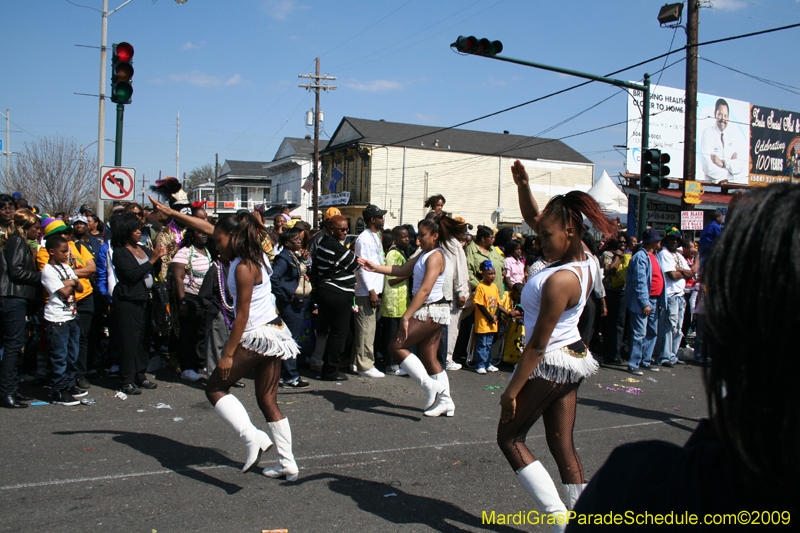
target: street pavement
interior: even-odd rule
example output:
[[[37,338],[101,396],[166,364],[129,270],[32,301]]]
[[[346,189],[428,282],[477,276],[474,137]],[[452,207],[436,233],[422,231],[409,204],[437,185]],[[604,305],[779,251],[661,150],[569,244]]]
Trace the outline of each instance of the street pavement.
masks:
[[[455,418],[428,418],[421,415],[425,396],[409,377],[361,378],[353,375],[344,383],[321,382],[308,375],[311,387],[302,391],[279,391],[280,409],[290,419],[300,477],[295,483],[265,478],[259,470],[242,475],[243,444],[215,413],[203,394],[202,382],[188,384],[163,371],[155,375],[159,388],[123,401],[114,397],[114,381],[97,379],[89,393],[97,405],[70,407],[47,405],[0,412],[0,473],[1,530],[12,532],[253,532],[276,529],[300,532],[546,531],[534,526],[483,525],[481,514],[526,512],[535,508],[496,445],[495,432],[499,414],[499,397],[510,376],[510,366],[485,376],[466,370],[449,373],[456,409]],[[588,480],[616,446],[632,441],[658,439],[683,445],[707,410],[700,366],[684,365],[639,377],[624,373],[624,367],[603,368],[580,387],[575,441]],[[541,420],[532,429],[526,442],[560,487],[557,468],[545,442]],[[243,402],[256,426],[267,428],[255,401],[252,379],[244,379],[248,387],[232,391]],[[47,401],[47,390],[23,388],[23,392]],[[265,468],[275,462],[273,449],[260,462]],[[641,389],[640,394],[619,390],[633,387]],[[158,409],[159,402],[172,407]]]

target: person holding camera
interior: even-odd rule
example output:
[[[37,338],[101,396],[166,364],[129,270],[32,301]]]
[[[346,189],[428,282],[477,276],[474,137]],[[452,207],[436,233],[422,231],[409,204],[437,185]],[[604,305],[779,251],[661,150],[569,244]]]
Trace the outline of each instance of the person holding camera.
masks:
[[[309,304],[309,299],[312,288],[311,283],[306,272],[307,268],[299,255],[303,242],[304,233],[300,228],[293,227],[284,230],[280,234],[281,252],[275,256],[273,264],[273,272],[270,278],[278,312],[291,333],[296,342],[303,333],[305,311]],[[297,360],[294,358],[282,360],[282,387],[299,389],[308,387],[309,383],[301,379],[297,367]]]

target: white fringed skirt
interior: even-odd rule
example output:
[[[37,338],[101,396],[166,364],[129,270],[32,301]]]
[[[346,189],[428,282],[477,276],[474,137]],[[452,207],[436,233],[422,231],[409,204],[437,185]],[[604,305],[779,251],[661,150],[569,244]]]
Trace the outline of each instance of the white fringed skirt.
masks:
[[[575,352],[567,347],[563,347],[546,352],[541,360],[534,370],[529,379],[540,377],[549,381],[562,384],[567,383],[575,383],[597,372],[599,365],[587,348],[583,353]]]
[[[296,358],[300,351],[299,347],[293,338],[289,329],[281,320],[280,324],[265,324],[243,333],[239,346],[245,349],[250,350],[267,357],[277,357],[283,360]]]
[[[451,312],[451,306],[449,302],[436,302],[434,303],[424,304],[419,310],[414,313],[413,318],[414,318],[421,322],[426,322],[429,317],[436,323],[444,325],[448,325],[450,320]]]

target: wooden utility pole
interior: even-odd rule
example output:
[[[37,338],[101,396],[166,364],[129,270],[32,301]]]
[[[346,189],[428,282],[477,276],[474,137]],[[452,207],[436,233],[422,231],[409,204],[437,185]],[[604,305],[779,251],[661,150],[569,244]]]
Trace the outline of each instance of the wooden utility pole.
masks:
[[[698,41],[700,0],[687,0],[687,25],[686,29],[687,37],[686,62],[685,116],[684,159],[683,163],[684,173],[681,183],[681,210],[692,210],[692,206],[684,201],[686,184],[686,180],[696,180],[696,145],[697,123],[697,90],[698,76],[697,72],[698,58],[698,50],[697,45]]]
[[[219,163],[218,152],[215,156],[215,167],[214,190],[214,212],[215,216],[217,215],[218,203],[218,189],[219,167]]]
[[[316,70],[314,75],[308,74],[302,74],[297,77],[312,79],[314,83],[308,84],[300,84],[299,87],[315,91],[314,134],[314,153],[313,186],[312,198],[313,204],[313,229],[318,229],[319,225],[319,204],[319,120],[321,111],[320,108],[320,90],[335,90],[337,86],[320,85],[321,80],[335,80],[338,78],[325,75],[320,75],[320,58],[316,57]]]

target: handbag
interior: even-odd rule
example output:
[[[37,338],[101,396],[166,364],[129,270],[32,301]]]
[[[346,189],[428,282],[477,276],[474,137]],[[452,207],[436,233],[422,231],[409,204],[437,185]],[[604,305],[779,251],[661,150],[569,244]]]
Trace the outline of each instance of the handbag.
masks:
[[[150,291],[151,307],[151,322],[154,333],[161,336],[168,335],[172,328],[173,323],[170,311],[170,301],[169,292],[165,284],[160,281],[154,281],[153,285]]]

